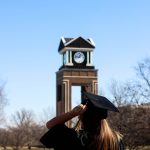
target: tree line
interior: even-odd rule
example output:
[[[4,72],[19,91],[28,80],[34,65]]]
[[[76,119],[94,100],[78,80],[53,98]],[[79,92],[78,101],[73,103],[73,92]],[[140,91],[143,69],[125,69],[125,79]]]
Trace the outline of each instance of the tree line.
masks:
[[[130,150],[135,149],[142,149],[142,147],[150,145],[150,87],[150,58],[146,58],[139,62],[135,68],[136,78],[131,80],[126,81],[122,83],[118,82],[114,80],[111,84],[110,89],[112,102],[117,106],[120,112],[118,114],[111,112],[110,113],[108,120],[113,128],[120,132],[123,136],[123,140],[126,146]],[[0,146],[6,149],[7,146],[11,146],[13,149],[17,150],[21,147],[26,146],[40,146],[39,138],[46,132],[45,122],[38,122],[34,120],[34,116],[32,112],[24,109],[16,112],[12,117],[12,121],[4,128],[0,128]],[[4,118],[3,114],[3,110],[6,104],[6,99],[3,93],[3,86],[1,86],[0,91],[0,124]]]
[[[0,131],[0,146],[4,148],[4,150],[6,150],[6,147],[9,146],[13,148],[15,150],[17,150],[22,147],[26,146],[30,147],[33,146],[37,146],[41,145],[39,141],[39,139],[46,130],[45,125],[41,123],[38,123],[34,120],[33,116],[34,116],[32,112],[31,112],[27,110],[23,109],[19,111],[18,111],[13,115],[12,120],[5,128],[1,128]]]
[[[134,149],[135,150],[142,149],[142,147],[150,145],[150,93],[150,58],[147,58],[139,62],[135,68],[136,76],[136,78],[129,81],[127,81],[123,83],[118,83],[117,81],[113,81],[111,85],[111,90],[112,98],[113,102],[117,105],[120,111],[120,113],[116,114],[112,113],[111,112],[109,120],[114,128],[122,133],[123,137],[123,140],[126,146],[130,150]]]

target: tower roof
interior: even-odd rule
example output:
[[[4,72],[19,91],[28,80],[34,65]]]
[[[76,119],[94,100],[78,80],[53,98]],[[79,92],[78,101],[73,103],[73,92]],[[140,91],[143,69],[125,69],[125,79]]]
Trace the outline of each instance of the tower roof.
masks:
[[[66,38],[62,37],[60,41],[59,47],[58,50],[59,52],[65,48],[93,48],[91,49],[95,48],[95,45],[92,39],[91,38],[87,39],[81,38],[83,37],[73,38]]]

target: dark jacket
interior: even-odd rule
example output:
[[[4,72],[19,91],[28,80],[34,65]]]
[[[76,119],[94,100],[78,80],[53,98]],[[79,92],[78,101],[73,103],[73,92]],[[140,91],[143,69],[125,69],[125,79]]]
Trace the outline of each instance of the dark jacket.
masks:
[[[42,136],[40,140],[43,145],[47,148],[54,148],[56,150],[82,150],[83,147],[82,146],[79,139],[77,137],[77,133],[72,129],[71,129],[64,125],[57,125],[51,129]]]
[[[57,125],[49,130],[41,137],[40,142],[47,148],[54,148],[54,150],[86,150],[86,149],[82,142],[83,142],[79,137],[74,129],[69,128],[63,124],[64,125]],[[124,147],[122,141],[119,144],[119,150],[124,150]]]

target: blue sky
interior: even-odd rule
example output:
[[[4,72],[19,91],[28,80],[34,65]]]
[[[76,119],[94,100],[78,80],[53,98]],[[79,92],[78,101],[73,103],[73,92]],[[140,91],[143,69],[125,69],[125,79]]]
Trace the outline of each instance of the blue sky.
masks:
[[[65,0],[62,1],[58,0],[53,1],[47,0],[12,0],[6,0],[4,1],[0,1],[0,57],[0,82],[6,82],[5,91],[9,103],[5,111],[9,115],[22,108],[32,110],[36,113],[41,113],[44,109],[49,107],[55,113],[55,99],[56,73],[61,65],[61,57],[58,51],[58,47],[61,37],[76,37],[81,36],[84,38],[92,38],[96,45],[93,56],[95,68],[98,69],[99,85],[99,90],[103,90],[106,94],[112,78],[122,82],[135,76],[133,67],[141,60],[146,57],[150,57],[150,0],[97,0],[93,1],[83,0],[77,0],[73,1]]]

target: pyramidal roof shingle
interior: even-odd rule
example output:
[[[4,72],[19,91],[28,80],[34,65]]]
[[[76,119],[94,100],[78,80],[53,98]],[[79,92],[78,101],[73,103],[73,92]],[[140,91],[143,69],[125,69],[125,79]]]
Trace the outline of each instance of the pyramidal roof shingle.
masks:
[[[59,46],[58,51],[60,51],[66,47],[73,48],[95,48],[95,45],[92,39],[91,38],[89,39],[85,39],[81,37],[75,38],[66,38],[62,37],[60,41],[60,42]]]

